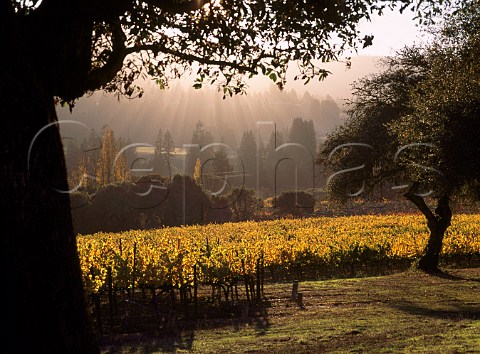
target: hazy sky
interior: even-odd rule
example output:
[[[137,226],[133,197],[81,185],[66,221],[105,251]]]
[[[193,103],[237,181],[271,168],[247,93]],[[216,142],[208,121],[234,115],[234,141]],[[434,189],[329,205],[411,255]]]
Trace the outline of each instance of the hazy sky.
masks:
[[[368,74],[380,70],[376,63],[383,56],[392,55],[398,50],[407,45],[418,44],[428,38],[417,25],[418,21],[413,19],[414,13],[407,9],[402,15],[397,11],[388,10],[381,16],[373,16],[370,22],[365,21],[359,25],[359,29],[362,37],[365,35],[374,35],[373,45],[363,49],[360,48],[357,53],[348,53],[352,58],[352,67],[348,70],[343,62],[322,64],[322,66],[333,73],[322,82],[312,81],[306,86],[301,82],[293,81],[293,72],[287,79],[287,90],[292,88],[301,93],[307,91],[313,95],[320,96],[330,95],[335,99],[343,99],[348,97],[350,93],[350,86],[355,80]],[[261,91],[268,87],[271,83],[268,78],[262,77],[257,77],[251,81],[250,88],[255,91],[257,90]]]
[[[402,15],[397,11],[392,11],[388,10],[381,16],[375,16],[371,22],[363,22],[360,27],[362,34],[373,34],[374,38],[373,45],[364,49],[359,51],[358,55],[389,55],[394,53],[394,51],[399,49],[406,45],[410,45],[415,43],[419,43],[426,38],[424,33],[421,33],[420,27],[416,26],[419,20],[413,20],[414,13],[407,9]]]

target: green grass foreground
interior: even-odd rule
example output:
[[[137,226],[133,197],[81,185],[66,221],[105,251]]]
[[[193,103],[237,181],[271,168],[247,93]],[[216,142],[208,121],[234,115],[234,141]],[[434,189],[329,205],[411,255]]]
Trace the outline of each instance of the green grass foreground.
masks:
[[[268,284],[265,288],[266,299],[263,306],[251,309],[249,317],[245,319],[237,318],[227,318],[192,320],[168,334],[162,332],[111,336],[100,338],[102,353],[332,353],[480,353],[480,268],[450,269],[440,275],[429,275],[413,270],[388,276],[300,282],[299,290],[303,295],[303,307],[291,299],[292,283]]]

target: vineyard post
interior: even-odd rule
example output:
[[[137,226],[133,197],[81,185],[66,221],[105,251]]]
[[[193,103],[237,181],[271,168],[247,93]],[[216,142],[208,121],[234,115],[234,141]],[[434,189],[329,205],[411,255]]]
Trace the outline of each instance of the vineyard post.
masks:
[[[132,291],[131,300],[132,306],[131,304],[131,309],[132,323],[133,321],[134,315],[134,311],[135,291],[135,283],[136,277],[135,279],[136,273],[136,256],[137,246],[136,242],[134,242],[133,253],[133,261],[132,280]]]
[[[294,301],[295,300],[297,299],[298,291],[298,287],[299,285],[298,280],[294,280],[293,283],[292,289],[292,293],[291,297]]]
[[[167,327],[168,330],[173,330],[175,327],[176,317],[176,313],[174,310],[170,310],[168,314]]]
[[[234,291],[234,287],[235,285],[233,279],[230,284],[230,294],[232,302],[233,305],[235,302]]]
[[[147,299],[146,290],[144,286],[142,286],[141,289],[142,293],[142,297],[143,301],[146,301]]]
[[[170,286],[170,299],[173,307],[174,305],[175,307],[176,301],[175,288],[172,286]]]
[[[256,300],[258,304],[261,300],[261,281],[260,276],[261,272],[260,271],[260,258],[258,258],[256,264],[256,286]]]
[[[264,266],[264,255],[262,251],[261,260],[261,292],[263,297],[264,295],[264,279],[265,275]]]
[[[125,328],[129,327],[128,326],[128,313],[127,306],[128,306],[125,294],[125,289],[122,285],[121,291],[122,295],[122,299],[124,314],[125,323],[124,324]]]
[[[248,318],[249,314],[249,302],[247,302],[243,304],[242,309],[241,319],[244,320],[246,320]]]
[[[108,289],[109,307],[109,313],[110,327],[110,331],[113,332],[113,311],[114,313],[113,304],[113,294],[112,273],[112,269],[110,265],[107,269],[107,285]]]
[[[197,274],[197,264],[195,264],[193,269],[193,273],[194,291],[194,315],[196,319],[198,316],[198,299],[197,295],[198,291]]]
[[[250,303],[249,288],[248,283],[248,279],[245,268],[245,263],[243,259],[241,261],[244,275],[245,289],[248,303],[249,301]]]
[[[156,298],[156,291],[154,287],[151,287],[150,289],[152,298],[152,302],[154,307],[155,312],[158,323],[161,323],[161,321],[158,304]]]
[[[254,298],[255,300],[255,280],[253,276],[251,275],[249,275],[250,289],[251,296],[252,302]]]
[[[184,308],[185,318],[189,318],[188,304],[187,293],[187,289],[188,283],[185,283],[179,287],[181,302],[183,297],[183,302]]]
[[[101,334],[103,334],[103,329],[101,313],[101,306],[100,295],[98,292],[92,294],[92,298],[93,298],[96,315],[97,324],[98,332]]]
[[[128,325],[127,314],[127,305],[125,297],[125,288],[126,287],[122,286],[122,301],[124,306],[125,323],[125,327],[129,326]],[[119,240],[119,250],[120,258],[122,258],[123,254],[122,239],[121,237]]]

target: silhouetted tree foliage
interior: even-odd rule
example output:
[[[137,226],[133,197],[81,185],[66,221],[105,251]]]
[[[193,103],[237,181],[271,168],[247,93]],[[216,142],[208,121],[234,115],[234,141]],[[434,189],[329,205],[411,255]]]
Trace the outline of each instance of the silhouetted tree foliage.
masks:
[[[205,223],[223,223],[232,221],[232,210],[229,204],[228,197],[224,196],[211,195],[209,203],[207,206],[206,214],[206,218]]]
[[[229,204],[232,214],[232,221],[238,221],[255,220],[259,214],[259,212],[263,205],[261,199],[257,197],[253,189],[239,188],[237,187],[232,190],[228,198]]]
[[[97,193],[91,196],[87,194],[74,194],[71,203],[73,208],[72,213],[76,233],[87,234],[98,232],[117,232],[135,229],[146,229],[162,226],[162,216],[159,211],[166,202],[169,192],[169,180],[159,175],[148,175],[140,178],[134,183],[125,182],[103,186],[98,189]]]
[[[100,188],[96,194],[90,197],[86,194],[76,193],[72,195],[73,216],[76,233],[87,234],[98,232],[117,232],[135,229],[146,229],[173,226],[226,222],[231,220],[232,213],[227,198],[208,194],[188,176],[175,175],[172,181],[159,175],[147,175],[132,183],[111,184]]]
[[[480,68],[478,62],[480,33],[472,28],[479,28],[480,10],[477,2],[473,1],[465,4],[465,8],[447,15],[441,26],[435,30],[436,41],[426,48],[407,48],[385,62],[385,72],[360,81],[356,86],[355,97],[351,103],[347,123],[331,134],[321,150],[320,160],[333,168],[328,188],[332,194],[342,199],[362,193],[372,191],[375,186],[386,181],[394,188],[398,190],[420,210],[427,220],[430,236],[423,255],[418,262],[418,268],[427,271],[438,271],[439,259],[445,232],[450,225],[452,214],[450,203],[452,198],[459,195],[477,198],[479,182],[480,146],[476,132],[480,131],[479,114],[479,78]]]
[[[278,208],[281,213],[301,214],[310,213],[314,211],[315,204],[315,200],[314,196],[310,193],[303,191],[286,191],[279,196],[275,198],[274,202],[274,206]]]

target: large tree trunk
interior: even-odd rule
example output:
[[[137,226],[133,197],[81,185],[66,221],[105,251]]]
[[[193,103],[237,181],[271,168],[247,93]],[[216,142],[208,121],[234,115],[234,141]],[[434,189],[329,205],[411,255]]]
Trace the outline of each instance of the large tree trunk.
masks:
[[[418,268],[428,272],[435,272],[439,271],[438,267],[440,254],[442,248],[444,235],[451,222],[452,214],[451,210],[449,206],[448,197],[445,196],[439,199],[438,205],[435,211],[435,217],[427,220],[427,224],[430,231],[430,236],[423,254],[418,263]]]
[[[3,124],[0,130],[0,157],[1,161],[0,188],[0,199],[2,218],[1,240],[0,249],[3,297],[1,314],[4,325],[0,347],[3,353],[97,353],[98,349],[86,308],[75,238],[72,227],[68,194],[57,191],[68,190],[62,145],[56,124],[42,132],[43,128],[57,119],[50,87],[34,67],[35,60],[19,53],[3,52],[0,62],[0,115]]]
[[[417,264],[417,268],[426,272],[432,273],[441,271],[438,269],[444,235],[451,222],[452,214],[449,203],[447,194],[439,198],[435,212],[430,211],[423,198],[412,193],[408,193],[404,196],[414,203],[424,215],[427,220],[427,224],[430,234],[427,244],[422,255]]]

